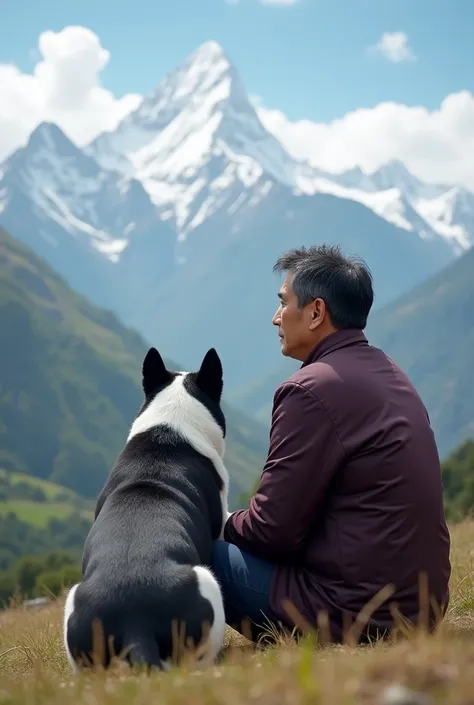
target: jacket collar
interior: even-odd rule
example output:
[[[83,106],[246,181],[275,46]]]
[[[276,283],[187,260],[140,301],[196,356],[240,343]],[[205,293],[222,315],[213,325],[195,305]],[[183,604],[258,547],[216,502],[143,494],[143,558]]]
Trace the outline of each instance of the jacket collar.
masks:
[[[335,351],[341,348],[359,344],[368,345],[367,338],[361,329],[344,329],[332,333],[315,345],[313,349],[301,366],[304,367],[319,360],[326,355]]]

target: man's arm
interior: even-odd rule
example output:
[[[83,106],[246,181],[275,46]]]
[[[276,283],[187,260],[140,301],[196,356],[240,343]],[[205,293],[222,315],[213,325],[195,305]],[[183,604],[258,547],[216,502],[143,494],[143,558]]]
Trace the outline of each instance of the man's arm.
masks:
[[[328,484],[344,458],[344,452],[331,420],[317,398],[303,386],[288,382],[276,391],[273,409],[269,452],[257,490],[250,503],[249,509],[236,511],[229,517],[224,530],[225,540],[269,559],[286,560],[302,548],[309,529],[316,517]]]

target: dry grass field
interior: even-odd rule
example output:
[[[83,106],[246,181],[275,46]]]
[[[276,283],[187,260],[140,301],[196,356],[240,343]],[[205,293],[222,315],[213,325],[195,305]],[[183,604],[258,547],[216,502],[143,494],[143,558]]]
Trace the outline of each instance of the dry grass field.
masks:
[[[0,614],[0,704],[5,705],[160,705],[243,705],[254,703],[260,705],[325,705],[353,703],[399,705],[439,703],[474,705],[474,592],[472,579],[474,567],[474,521],[452,527],[452,594],[449,612],[442,626],[435,635],[413,634],[392,644],[379,644],[357,648],[346,646],[316,649],[304,641],[299,644],[281,643],[265,649],[252,650],[247,642],[230,631],[227,636],[227,647],[219,664],[205,672],[198,672],[189,667],[151,675],[133,673],[125,666],[106,673],[101,671],[79,676],[71,675],[62,647],[62,601],[39,610],[16,608]]]

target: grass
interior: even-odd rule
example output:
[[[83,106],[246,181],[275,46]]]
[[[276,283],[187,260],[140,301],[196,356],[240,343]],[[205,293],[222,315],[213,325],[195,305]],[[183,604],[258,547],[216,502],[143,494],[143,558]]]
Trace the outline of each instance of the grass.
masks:
[[[78,510],[72,505],[65,503],[43,502],[37,502],[29,500],[8,500],[0,503],[0,516],[4,516],[10,513],[15,514],[19,520],[26,522],[38,528],[45,528],[51,519],[64,519],[70,516]],[[80,510],[80,515],[92,521],[93,513],[87,510]]]
[[[218,665],[201,674],[188,667],[150,676],[129,672],[126,666],[107,673],[97,672],[77,677],[71,675],[63,650],[61,632],[62,600],[38,611],[16,608],[0,614],[0,704],[5,705],[61,705],[68,702],[77,705],[147,705],[151,703],[177,705],[251,705],[323,705],[359,703],[369,705],[385,703],[466,705],[474,703],[474,588],[472,580],[474,565],[474,522],[465,522],[452,528],[452,566],[451,603],[447,617],[437,634],[431,637],[418,633],[392,644],[376,644],[365,648],[339,647],[313,650],[307,640],[298,645],[283,642],[266,649],[251,649],[246,641],[230,630],[227,635],[226,651]],[[392,685],[404,686],[420,694],[413,700],[389,698],[383,692]]]

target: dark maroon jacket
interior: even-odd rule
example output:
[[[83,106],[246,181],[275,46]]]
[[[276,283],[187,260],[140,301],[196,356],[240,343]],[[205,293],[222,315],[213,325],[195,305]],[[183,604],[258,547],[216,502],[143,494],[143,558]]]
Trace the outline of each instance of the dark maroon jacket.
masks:
[[[281,604],[287,598],[311,624],[316,625],[318,612],[328,613],[333,640],[340,640],[346,617],[353,618],[380,589],[391,583],[397,588],[394,596],[374,613],[370,629],[390,629],[393,625],[390,606],[394,601],[404,617],[416,623],[419,612],[419,577],[422,572],[428,580],[429,592],[444,612],[449,600],[450,540],[443,510],[440,464],[435,440],[424,405],[408,378],[381,350],[370,345],[361,330],[336,331],[317,345],[300,369],[278,388],[274,398],[269,453],[257,490],[248,509],[235,511],[226,523],[224,539],[276,564],[269,598],[273,612],[286,626],[293,626]]]

